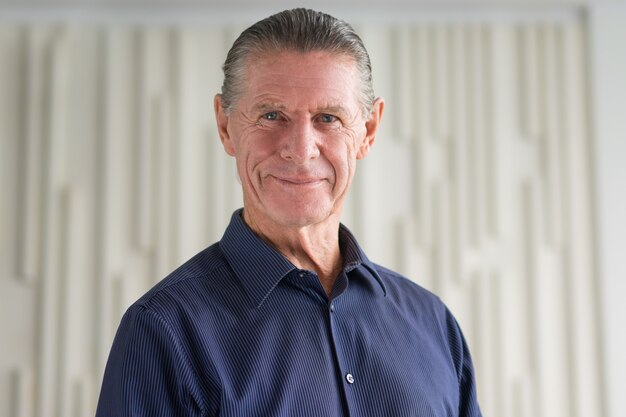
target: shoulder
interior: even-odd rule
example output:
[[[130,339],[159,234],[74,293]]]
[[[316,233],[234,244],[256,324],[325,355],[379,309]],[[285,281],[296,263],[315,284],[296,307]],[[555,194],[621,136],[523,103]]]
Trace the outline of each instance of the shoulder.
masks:
[[[173,271],[150,289],[134,303],[132,307],[140,307],[158,313],[179,303],[193,304],[195,300],[213,292],[216,286],[224,285],[225,281],[223,278],[229,276],[229,267],[217,243],[215,243],[198,253]]]
[[[442,346],[446,346],[456,369],[458,376],[462,374],[463,361],[469,358],[465,340],[458,322],[451,311],[438,296],[402,275],[379,265],[374,265],[385,285],[388,298],[415,323],[423,328],[427,328],[440,342]]]
[[[386,298],[394,304],[396,308],[408,318],[418,325],[429,329],[443,338],[447,344],[458,344],[462,336],[456,319],[448,307],[439,296],[399,273],[379,265],[373,264],[376,270],[385,286],[386,292]]]
[[[386,291],[388,297],[402,305],[413,306],[421,310],[441,313],[445,313],[446,306],[438,296],[407,277],[397,272],[377,264],[372,264],[384,284]]]

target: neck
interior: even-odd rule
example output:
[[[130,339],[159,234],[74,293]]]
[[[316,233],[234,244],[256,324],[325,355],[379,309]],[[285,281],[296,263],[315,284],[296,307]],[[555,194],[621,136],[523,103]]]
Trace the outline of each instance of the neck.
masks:
[[[339,228],[339,216],[333,214],[322,222],[301,227],[278,225],[267,219],[261,219],[244,209],[243,218],[247,225],[260,237],[276,249],[298,268],[312,271],[316,273],[327,295],[331,294],[336,278],[340,272],[343,264],[339,244],[338,232]]]

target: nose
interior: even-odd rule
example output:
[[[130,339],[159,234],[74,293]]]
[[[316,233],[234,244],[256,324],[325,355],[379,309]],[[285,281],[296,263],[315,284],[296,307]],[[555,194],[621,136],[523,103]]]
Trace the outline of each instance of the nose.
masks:
[[[296,163],[301,164],[305,163],[310,160],[317,158],[320,154],[317,142],[318,139],[317,134],[310,120],[305,120],[301,121],[292,121],[283,145],[280,152],[281,157],[286,160]]]

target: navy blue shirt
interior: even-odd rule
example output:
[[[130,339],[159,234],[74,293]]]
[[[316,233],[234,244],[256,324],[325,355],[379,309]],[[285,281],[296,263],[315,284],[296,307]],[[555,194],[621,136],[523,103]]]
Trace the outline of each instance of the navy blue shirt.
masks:
[[[394,417],[416,416],[425,417],[480,416],[470,355],[458,324],[439,298],[396,273],[370,262],[348,230],[341,225],[339,236],[344,268],[328,298],[314,272],[298,269],[282,255],[255,235],[245,224],[237,210],[221,241],[198,254],[159,283],[128,309],[119,326],[106,367],[96,417],[152,416],[325,417],[351,416]]]

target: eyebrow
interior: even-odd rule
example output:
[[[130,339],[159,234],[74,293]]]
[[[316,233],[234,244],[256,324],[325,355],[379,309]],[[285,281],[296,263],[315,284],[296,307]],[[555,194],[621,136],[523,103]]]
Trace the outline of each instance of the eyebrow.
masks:
[[[256,104],[252,107],[252,111],[256,113],[264,113],[277,110],[281,111],[286,109],[286,106],[279,104],[268,102],[264,102]]]
[[[346,108],[340,105],[329,105],[331,106],[327,106],[316,109],[318,113],[340,114],[342,115],[349,114]]]
[[[287,109],[286,105],[275,103],[267,102],[264,102],[256,104],[252,107],[252,111],[256,113],[264,113],[272,111],[283,111]],[[327,106],[322,106],[316,109],[314,113],[319,113],[338,114],[343,115],[348,113],[347,109],[341,105],[331,105]]]

